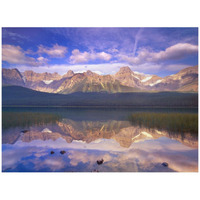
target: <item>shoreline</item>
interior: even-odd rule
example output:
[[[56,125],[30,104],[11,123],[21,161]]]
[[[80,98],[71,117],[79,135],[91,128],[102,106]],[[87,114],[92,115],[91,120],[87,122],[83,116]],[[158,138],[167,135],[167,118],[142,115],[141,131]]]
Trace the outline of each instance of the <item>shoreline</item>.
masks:
[[[29,108],[34,107],[32,108],[36,107],[53,108],[186,108],[184,109],[191,108],[198,109],[198,107],[188,106],[189,107],[185,106],[119,106],[121,105],[117,106],[47,106],[31,105],[30,106],[28,105],[2,105],[2,108],[9,108],[16,107],[14,108],[19,107],[19,108],[22,107],[31,107]]]

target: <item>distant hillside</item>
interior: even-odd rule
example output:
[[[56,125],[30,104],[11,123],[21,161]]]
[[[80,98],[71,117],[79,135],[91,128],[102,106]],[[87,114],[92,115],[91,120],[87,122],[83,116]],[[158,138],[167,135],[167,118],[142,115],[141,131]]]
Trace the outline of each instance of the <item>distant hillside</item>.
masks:
[[[61,94],[55,94],[40,92],[29,89],[19,86],[4,86],[2,89],[2,102],[3,106],[7,106],[11,105],[18,106],[114,106],[143,106],[178,107],[198,107],[198,94],[196,93],[167,92],[147,93],[142,92],[128,93],[114,93],[110,94],[110,93],[101,92],[95,93],[96,92],[85,93],[79,92],[65,95]]]

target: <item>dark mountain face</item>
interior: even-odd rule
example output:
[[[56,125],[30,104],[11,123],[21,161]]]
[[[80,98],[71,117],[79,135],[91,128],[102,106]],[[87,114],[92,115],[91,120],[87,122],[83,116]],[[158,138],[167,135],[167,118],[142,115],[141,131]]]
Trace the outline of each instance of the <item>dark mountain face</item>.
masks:
[[[190,67],[182,70],[176,74],[162,78],[158,76],[154,75],[146,75],[138,72],[134,72],[128,67],[122,67],[116,74],[112,75],[100,75],[88,70],[87,72],[81,73],[75,73],[71,70],[62,76],[56,73],[36,73],[32,71],[26,71],[21,73],[16,69],[2,69],[3,75],[2,80],[4,85],[16,85],[26,87],[34,90],[51,93],[59,93],[66,94],[76,92],[107,92],[111,93],[122,92],[150,91],[173,91],[198,92],[198,66],[194,67]]]
[[[21,73],[16,69],[4,69],[3,67],[2,72],[2,79],[3,85],[12,85],[25,86],[25,82],[23,77]]]

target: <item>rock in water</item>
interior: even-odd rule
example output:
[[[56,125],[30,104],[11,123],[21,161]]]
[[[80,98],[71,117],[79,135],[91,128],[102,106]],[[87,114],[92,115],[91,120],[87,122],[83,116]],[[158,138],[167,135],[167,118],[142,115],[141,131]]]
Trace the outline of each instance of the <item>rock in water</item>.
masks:
[[[56,152],[52,151],[51,150],[50,154],[54,154]]]
[[[23,133],[27,133],[29,131],[27,130],[22,130],[21,132]]]
[[[96,169],[95,169],[91,172],[100,172]]]
[[[63,150],[59,152],[61,153],[59,154],[63,154],[62,155],[66,153],[67,152]]]
[[[168,167],[168,163],[167,162],[163,162],[162,164],[164,167]]]
[[[103,164],[104,160],[102,158],[101,160],[97,160],[97,164],[99,165]]]

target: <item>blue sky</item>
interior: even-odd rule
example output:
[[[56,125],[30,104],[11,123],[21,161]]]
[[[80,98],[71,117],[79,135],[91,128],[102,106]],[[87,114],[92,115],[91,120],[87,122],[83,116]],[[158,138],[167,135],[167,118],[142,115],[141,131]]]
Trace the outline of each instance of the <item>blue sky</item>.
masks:
[[[21,71],[30,70],[37,72],[56,72],[63,74],[70,70],[77,72],[81,72],[89,70],[94,71],[100,74],[114,74],[123,66],[128,66],[134,71],[149,74],[156,74],[163,77],[177,72],[184,68],[198,64],[198,28],[2,28],[2,64],[3,68],[17,68]]]

